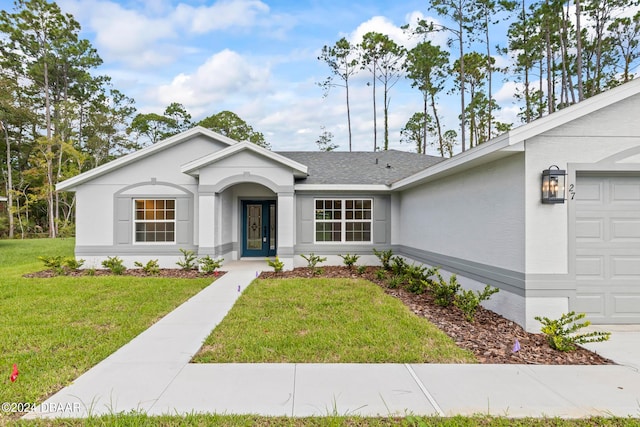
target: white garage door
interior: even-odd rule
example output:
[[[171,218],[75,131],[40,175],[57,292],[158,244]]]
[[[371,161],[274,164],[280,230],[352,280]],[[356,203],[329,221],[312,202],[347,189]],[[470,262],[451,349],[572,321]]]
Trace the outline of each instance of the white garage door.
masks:
[[[576,222],[575,226],[576,242],[576,298],[571,309],[579,312],[586,312],[593,323],[640,323],[640,176],[577,176],[575,198]]]

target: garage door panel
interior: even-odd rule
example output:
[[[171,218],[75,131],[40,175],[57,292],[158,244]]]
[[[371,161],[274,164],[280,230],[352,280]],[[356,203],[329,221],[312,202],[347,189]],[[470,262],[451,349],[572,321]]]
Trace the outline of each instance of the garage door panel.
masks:
[[[600,256],[583,256],[581,257],[577,257],[576,262],[576,280],[583,280],[604,279],[604,257]]]
[[[628,294],[613,294],[612,297],[614,306],[614,310],[615,316],[634,316],[640,318],[640,295]]]
[[[584,312],[588,315],[590,319],[605,317],[605,303],[606,299],[604,294],[595,294],[577,294],[575,300],[575,305],[573,310],[580,313]]]
[[[583,241],[602,241],[604,238],[604,219],[600,218],[580,218],[576,220],[576,239]]]
[[[603,184],[600,180],[589,177],[585,179],[581,179],[579,191],[576,191],[575,200],[576,204],[597,205],[602,204],[604,191]]]
[[[640,176],[584,176],[578,175],[576,183],[575,226],[575,264],[576,294],[570,309],[580,312],[585,312],[591,320],[600,323],[628,323],[640,321]]]
[[[618,178],[610,180],[611,196],[611,204],[633,202],[640,205],[640,183],[634,182],[634,178]]]
[[[640,283],[640,257],[636,256],[618,256],[614,255],[610,257],[611,273],[611,278],[621,278],[638,279],[638,283]]]
[[[640,218],[613,218],[610,220],[611,240],[616,241],[626,242],[631,241],[640,243]]]

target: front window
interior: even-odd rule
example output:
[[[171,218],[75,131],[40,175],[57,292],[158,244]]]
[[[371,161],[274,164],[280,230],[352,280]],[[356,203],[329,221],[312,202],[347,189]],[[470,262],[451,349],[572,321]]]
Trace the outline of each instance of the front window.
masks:
[[[315,242],[371,242],[372,215],[372,199],[317,199],[315,202]]]
[[[157,242],[170,243],[175,243],[175,199],[135,199],[134,204],[135,243],[142,243]]]

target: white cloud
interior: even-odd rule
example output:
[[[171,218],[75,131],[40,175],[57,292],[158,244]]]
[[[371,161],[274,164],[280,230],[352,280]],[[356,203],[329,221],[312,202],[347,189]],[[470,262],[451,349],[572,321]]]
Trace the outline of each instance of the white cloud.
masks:
[[[208,106],[220,103],[232,103],[236,100],[244,100],[256,96],[263,95],[269,88],[270,70],[265,66],[257,66],[246,60],[237,53],[229,50],[224,50],[212,56],[192,73],[181,73],[174,77],[171,83],[159,86],[154,96],[161,104],[166,105],[172,102],[182,103],[196,117],[204,109],[208,112]]]
[[[255,24],[256,19],[259,15],[269,13],[269,6],[258,0],[221,0],[209,6],[203,6],[195,7],[182,3],[177,6],[173,14],[173,18],[187,31],[199,34],[206,33],[217,30],[223,30],[234,26],[245,27],[249,27]]]

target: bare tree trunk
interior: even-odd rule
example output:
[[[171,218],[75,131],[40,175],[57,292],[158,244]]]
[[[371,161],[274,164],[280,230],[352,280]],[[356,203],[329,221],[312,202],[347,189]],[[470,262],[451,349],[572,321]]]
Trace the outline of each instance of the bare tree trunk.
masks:
[[[348,81],[346,80],[345,79],[346,97],[347,110],[348,126],[349,146],[349,150],[351,153],[352,149],[352,135],[351,124],[350,109],[349,94],[349,90]]]
[[[12,177],[11,154],[10,142],[9,140],[8,131],[5,124],[0,120],[0,128],[4,129],[6,143],[7,177],[7,203],[9,218],[9,238],[13,238],[15,229],[14,220],[14,216],[12,211],[13,207],[13,186]]]
[[[552,61],[551,54],[552,56],[551,42],[550,35],[551,31],[550,24],[550,18],[549,14],[546,18],[545,33],[546,52],[547,72],[547,84],[548,112],[550,115],[554,111],[553,88]],[[549,1],[547,0],[545,2],[548,7]]]
[[[576,58],[578,94],[578,101],[584,100],[584,92],[582,76],[582,51],[581,28],[581,5],[580,0],[575,0],[576,12],[576,47],[577,49]]]
[[[438,114],[437,113],[436,107],[435,96],[432,91],[431,96],[431,106],[436,123],[436,127],[437,131],[441,157],[445,157],[444,150],[444,143],[441,126]]]

